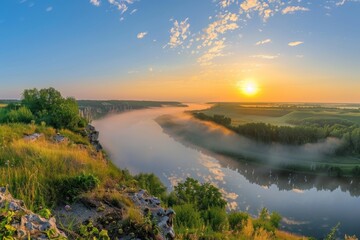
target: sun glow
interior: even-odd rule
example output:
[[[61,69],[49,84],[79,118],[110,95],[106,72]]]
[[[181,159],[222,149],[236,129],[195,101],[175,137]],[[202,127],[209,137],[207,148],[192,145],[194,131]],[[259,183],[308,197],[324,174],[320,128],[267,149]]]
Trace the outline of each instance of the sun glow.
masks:
[[[251,80],[247,80],[245,81],[239,81],[237,85],[239,89],[244,95],[248,96],[252,96],[256,95],[259,91],[259,89],[258,85],[255,81]]]

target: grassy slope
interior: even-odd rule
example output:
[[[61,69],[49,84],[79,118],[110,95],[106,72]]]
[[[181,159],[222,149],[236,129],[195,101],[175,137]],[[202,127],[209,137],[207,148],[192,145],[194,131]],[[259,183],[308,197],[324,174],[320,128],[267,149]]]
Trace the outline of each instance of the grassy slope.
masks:
[[[76,176],[84,172],[93,174],[101,180],[102,184],[109,182],[120,182],[122,176],[122,172],[106,161],[101,154],[97,154],[91,147],[86,147],[74,144],[63,143],[59,144],[53,142],[51,138],[55,135],[55,130],[51,128],[20,124],[12,124],[10,125],[0,125],[0,185],[8,185],[9,190],[14,196],[23,200],[30,209],[35,210],[41,206],[51,207],[56,203],[58,194],[56,188],[53,184],[55,180]],[[28,142],[22,139],[24,134],[31,134],[35,132],[40,132],[45,135],[38,140],[33,142]]]

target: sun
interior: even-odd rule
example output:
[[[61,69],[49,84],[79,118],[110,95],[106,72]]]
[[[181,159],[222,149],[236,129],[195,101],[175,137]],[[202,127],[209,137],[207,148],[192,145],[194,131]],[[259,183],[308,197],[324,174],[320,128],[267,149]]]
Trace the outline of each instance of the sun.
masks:
[[[259,89],[258,85],[255,81],[251,80],[246,80],[244,81],[239,81],[237,84],[237,86],[242,93],[247,96],[252,96],[256,95],[259,91]]]

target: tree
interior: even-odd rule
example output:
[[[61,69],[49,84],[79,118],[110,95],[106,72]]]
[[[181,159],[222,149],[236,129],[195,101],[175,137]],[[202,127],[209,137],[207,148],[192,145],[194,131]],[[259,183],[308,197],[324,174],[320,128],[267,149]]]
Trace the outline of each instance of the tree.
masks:
[[[174,190],[178,200],[178,204],[183,203],[195,203],[199,210],[206,210],[212,207],[216,207],[223,208],[226,206],[226,201],[223,199],[219,189],[218,189],[209,183],[200,184],[197,180],[191,178],[187,178],[186,181],[175,186]]]
[[[166,188],[160,180],[156,175],[152,173],[150,174],[141,173],[141,174],[135,176],[135,180],[137,181],[139,187],[144,189],[148,191],[151,195],[153,195],[157,197],[163,197],[166,192]]]
[[[64,128],[75,130],[79,125],[80,122],[84,126],[84,120],[80,117],[77,103],[74,98],[63,98],[60,92],[53,88],[43,89],[39,90],[35,88],[25,90],[23,91],[21,104],[26,107],[35,115],[37,122],[41,122],[43,121],[48,125],[52,126],[59,129]]]

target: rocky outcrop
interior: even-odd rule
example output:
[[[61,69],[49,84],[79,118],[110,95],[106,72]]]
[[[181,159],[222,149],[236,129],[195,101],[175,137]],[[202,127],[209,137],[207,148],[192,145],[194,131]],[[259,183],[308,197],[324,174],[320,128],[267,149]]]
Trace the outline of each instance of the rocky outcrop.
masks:
[[[59,230],[56,225],[56,221],[53,217],[46,219],[37,214],[34,213],[25,208],[24,204],[22,201],[14,199],[7,191],[5,187],[0,187],[0,238],[7,236],[17,239],[67,239],[64,233]]]
[[[86,128],[86,132],[90,142],[95,148],[97,151],[101,151],[103,148],[98,139],[99,137],[99,133],[100,132],[96,131],[95,127],[89,124]]]
[[[153,219],[154,219],[161,231],[163,240],[170,239],[175,239],[175,233],[173,227],[173,219],[176,213],[170,208],[169,209],[165,209],[160,206],[161,202],[159,199],[150,195],[144,190],[140,190],[140,191],[135,193],[130,196],[134,203],[146,214],[150,212]]]

